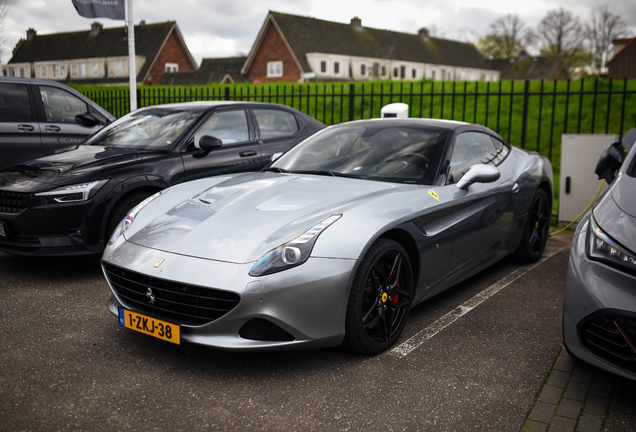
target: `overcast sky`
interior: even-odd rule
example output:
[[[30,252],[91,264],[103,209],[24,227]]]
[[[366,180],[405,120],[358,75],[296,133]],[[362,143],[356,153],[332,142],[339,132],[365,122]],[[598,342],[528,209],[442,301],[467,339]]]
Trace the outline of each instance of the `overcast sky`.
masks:
[[[606,4],[623,17],[632,34],[636,36],[636,0],[529,0],[521,1],[499,0],[444,0],[436,1],[414,0],[296,0],[292,2],[285,0],[133,0],[133,16],[136,24],[142,19],[149,23],[176,20],[195,59],[199,65],[202,58],[225,57],[248,53],[269,10],[338,22],[349,23],[352,17],[359,16],[363,26],[415,34],[422,27],[435,28],[438,36],[465,41],[466,34],[483,35],[494,20],[509,13],[518,14],[527,25],[536,26],[548,11],[562,6],[576,15],[583,21],[589,21],[594,6]],[[32,27],[40,34],[88,30],[93,20],[78,15],[70,0],[8,0],[8,15],[4,24],[4,43],[0,59],[4,64],[10,60],[12,50],[19,39],[25,37],[27,28]],[[125,22],[99,18],[106,28],[123,26]]]

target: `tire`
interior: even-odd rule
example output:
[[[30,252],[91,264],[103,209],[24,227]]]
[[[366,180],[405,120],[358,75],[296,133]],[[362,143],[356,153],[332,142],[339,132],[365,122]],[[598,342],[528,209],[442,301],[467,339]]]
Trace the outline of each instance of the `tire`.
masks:
[[[549,234],[549,228],[550,224],[552,207],[544,190],[539,188],[536,191],[532,199],[525,227],[522,236],[521,241],[515,253],[515,257],[522,262],[527,263],[533,263],[539,260],[544,252]]]
[[[146,192],[135,192],[130,195],[124,196],[120,201],[116,203],[111,212],[106,227],[104,242],[108,242],[113,232],[117,226],[128,213],[135,206],[151,195]]]
[[[343,346],[354,351],[365,354],[377,354],[387,350],[397,341],[403,330],[410,311],[414,289],[411,263],[405,249],[397,242],[387,239],[379,239],[371,247],[365,256],[354,278],[348,303]]]

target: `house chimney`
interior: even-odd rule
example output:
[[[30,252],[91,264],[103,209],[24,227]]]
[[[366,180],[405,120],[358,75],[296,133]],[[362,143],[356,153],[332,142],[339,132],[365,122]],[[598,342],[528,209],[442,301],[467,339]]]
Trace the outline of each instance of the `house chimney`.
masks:
[[[518,60],[526,60],[524,59],[528,58],[528,53],[524,50],[523,50],[519,53]]]
[[[426,28],[421,28],[418,32],[419,36],[425,41],[427,41],[430,39],[429,30]]]
[[[96,21],[91,24],[91,30],[89,34],[91,36],[96,36],[100,33],[103,28],[103,25],[100,23]]]
[[[358,30],[362,30],[361,20],[359,17],[355,16],[355,17],[351,19],[351,25]]]
[[[26,32],[27,36],[27,41],[30,41],[33,37],[37,36],[37,32],[33,28],[29,28]]]

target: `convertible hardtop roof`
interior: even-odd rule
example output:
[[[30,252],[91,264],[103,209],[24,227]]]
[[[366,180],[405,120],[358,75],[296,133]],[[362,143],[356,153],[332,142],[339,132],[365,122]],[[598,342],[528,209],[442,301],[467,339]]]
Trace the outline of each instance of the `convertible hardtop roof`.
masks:
[[[154,108],[159,108],[159,107],[176,109],[195,108],[211,108],[219,106],[250,106],[277,107],[297,111],[290,107],[283,105],[274,103],[247,101],[194,101],[190,102],[185,102],[165,104],[150,106],[141,108],[139,109]]]

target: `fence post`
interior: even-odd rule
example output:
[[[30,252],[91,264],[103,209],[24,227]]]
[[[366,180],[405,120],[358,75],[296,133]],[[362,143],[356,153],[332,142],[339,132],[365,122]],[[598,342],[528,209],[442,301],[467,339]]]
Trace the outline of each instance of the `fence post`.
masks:
[[[230,100],[230,90],[229,86],[226,86],[225,89],[225,100],[228,101]]]
[[[349,93],[349,121],[353,121],[354,119],[354,112],[355,104],[354,106],[355,100],[355,84],[350,84]]]
[[[530,81],[526,79],[525,83],[524,94],[524,99],[522,124],[521,143],[521,148],[525,150],[526,142],[527,127],[528,117],[528,111],[529,93]]]
[[[137,104],[139,109],[140,108],[144,106],[142,103],[141,94],[141,90],[142,89],[138,88],[136,90],[137,100]]]

